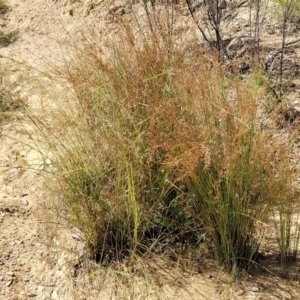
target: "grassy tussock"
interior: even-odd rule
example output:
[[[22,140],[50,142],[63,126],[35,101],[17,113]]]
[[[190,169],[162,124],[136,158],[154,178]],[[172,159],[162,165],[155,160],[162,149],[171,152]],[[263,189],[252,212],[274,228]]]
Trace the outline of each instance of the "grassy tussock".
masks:
[[[86,38],[82,46],[77,47],[72,61],[63,69],[57,69],[56,75],[64,79],[73,95],[52,109],[51,123],[36,122],[53,157],[52,174],[55,178],[56,208],[70,228],[76,228],[80,233],[92,258],[106,265],[117,260],[134,261],[136,257],[152,253],[186,256],[195,255],[205,235],[206,245],[213,253],[219,264],[229,271],[250,267],[255,261],[265,224],[276,208],[283,203],[288,206],[294,199],[286,152],[279,146],[271,145],[260,130],[256,120],[258,103],[263,96],[263,91],[252,78],[229,79],[216,59],[195,45],[190,45],[189,51],[182,50],[168,39],[151,35],[136,38],[131,28],[125,25],[118,38],[107,44]]]
[[[6,1],[2,0],[0,0],[0,14],[5,12],[7,8],[6,3]]]
[[[24,107],[24,103],[19,99],[15,99],[11,92],[3,88],[2,89],[0,93],[0,126],[4,122],[8,120],[11,116],[15,115],[17,110],[18,111],[20,110]]]

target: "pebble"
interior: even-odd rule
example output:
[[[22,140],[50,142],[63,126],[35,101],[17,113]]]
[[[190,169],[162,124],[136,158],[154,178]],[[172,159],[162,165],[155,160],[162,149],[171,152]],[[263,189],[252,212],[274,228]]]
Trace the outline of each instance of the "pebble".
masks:
[[[6,287],[10,287],[12,285],[13,281],[14,280],[9,280],[8,282],[7,280]]]
[[[11,180],[19,174],[19,169],[17,168],[11,168],[13,169],[9,169],[7,172],[7,175],[6,180],[10,181]]]
[[[30,203],[25,199],[22,200],[22,201],[24,205],[28,205]]]
[[[258,285],[256,284],[249,286],[248,289],[249,291],[254,292],[259,292],[260,290]]]
[[[54,300],[58,300],[59,299],[58,296],[57,292],[54,290],[51,295],[51,299]]]
[[[32,297],[30,298],[35,297],[38,295],[35,293],[27,293],[26,296],[28,297]]]

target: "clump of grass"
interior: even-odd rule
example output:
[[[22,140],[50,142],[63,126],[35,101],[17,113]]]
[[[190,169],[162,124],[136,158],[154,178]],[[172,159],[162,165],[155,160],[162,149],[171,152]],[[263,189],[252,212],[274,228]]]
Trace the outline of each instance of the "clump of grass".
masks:
[[[61,184],[59,191],[64,191],[64,200],[61,204],[68,212],[70,222],[80,229],[93,256],[102,262],[126,257],[133,258],[137,253],[142,254],[151,251],[164,252],[166,238],[175,243],[174,236],[181,229],[192,235],[191,215],[184,188],[181,182],[183,174],[177,173],[174,166],[186,157],[192,156],[198,146],[190,143],[185,127],[190,123],[193,129],[193,114],[182,110],[182,106],[186,101],[186,110],[189,100],[188,95],[173,84],[181,77],[177,67],[185,68],[185,60],[178,55],[168,55],[167,49],[159,49],[156,44],[146,43],[140,49],[132,43],[130,31],[121,50],[118,45],[111,45],[112,52],[107,60],[99,56],[101,49],[94,50],[94,44],[86,44],[83,50],[87,59],[74,67],[67,75],[68,80],[76,90],[76,116],[73,109],[58,118],[68,120],[69,124],[63,124],[65,142],[54,140],[52,145],[56,154]],[[189,133],[196,137],[196,132]],[[185,97],[179,102],[181,95]],[[70,119],[73,123],[70,129]]]
[[[299,210],[300,206],[298,201],[299,197],[299,192],[294,183],[292,173],[296,171],[288,164],[284,158],[286,149],[278,149],[276,154],[277,158],[277,167],[282,172],[276,172],[276,187],[274,184],[274,196],[276,200],[276,205],[273,214],[273,223],[277,233],[277,238],[279,249],[279,260],[282,271],[286,271],[288,261],[292,260],[296,261],[298,255],[299,243],[299,217],[300,215]]]
[[[5,13],[7,9],[7,6],[4,0],[0,0],[0,14]]]
[[[17,111],[21,109],[22,109],[23,105],[22,100],[21,102],[18,98],[17,100],[6,90],[2,90],[4,91],[0,92],[0,124],[4,121],[6,120]]]
[[[4,47],[6,47],[17,40],[19,32],[18,30],[8,33],[0,32],[0,45]]]
[[[256,118],[258,102],[264,92],[250,79],[228,79],[217,59],[192,44],[187,52],[172,41],[169,36],[159,35],[153,31],[144,35],[135,35],[129,26],[124,26],[121,35],[106,45],[87,37],[82,47],[77,46],[73,62],[62,69],[57,69],[56,75],[65,80],[72,92],[69,98],[57,102],[49,121],[34,120],[40,130],[53,157],[52,174],[55,178],[56,210],[69,226],[79,231],[92,258],[106,265],[118,260],[126,260],[132,263],[137,256],[153,253],[167,254],[171,247],[173,255],[179,247],[197,250],[202,236],[207,235],[206,241],[220,265],[230,272],[243,268],[250,269],[259,250],[260,239],[258,233],[281,202],[290,203],[294,194],[284,187],[283,172],[287,164],[287,155],[281,152],[279,165],[278,147],[270,144],[263,133],[258,130]]]
[[[235,114],[225,102],[226,111],[222,119],[216,115],[210,117],[215,120],[214,125],[208,135],[211,142],[207,144],[210,157],[210,163],[205,165],[201,160],[196,171],[192,171],[191,185],[196,197],[194,202],[195,210],[202,221],[207,227],[216,259],[227,271],[237,271],[241,269],[249,270],[253,264],[257,263],[256,257],[259,253],[260,244],[264,235],[264,228],[267,224],[278,199],[276,193],[288,198],[286,204],[290,201],[292,196],[286,188],[278,190],[276,176],[274,168],[270,163],[275,161],[271,148],[266,145],[266,140],[255,129],[254,118],[244,122],[247,112],[238,109],[239,101],[245,101],[245,90],[242,97],[235,100]],[[251,100],[246,102],[251,105]]]

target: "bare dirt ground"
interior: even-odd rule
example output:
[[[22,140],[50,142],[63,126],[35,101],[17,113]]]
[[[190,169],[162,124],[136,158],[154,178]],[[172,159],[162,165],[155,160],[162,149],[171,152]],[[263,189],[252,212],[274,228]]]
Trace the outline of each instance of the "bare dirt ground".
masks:
[[[21,299],[57,300],[82,299],[293,299],[299,299],[300,283],[296,269],[293,277],[282,279],[276,271],[278,265],[275,258],[269,261],[269,266],[273,266],[272,271],[259,271],[257,275],[249,276],[237,282],[220,272],[213,271],[209,268],[204,268],[200,274],[186,274],[175,268],[163,266],[156,276],[159,280],[156,289],[148,288],[145,276],[132,275],[127,282],[120,282],[108,272],[94,268],[92,273],[86,274],[82,272],[76,276],[76,265],[81,245],[70,236],[64,234],[64,228],[56,228],[63,233],[55,237],[47,231],[43,221],[43,208],[49,196],[44,186],[44,174],[45,162],[34,148],[33,140],[38,140],[33,129],[26,122],[21,112],[2,125],[2,135],[0,135],[0,299],[6,300]],[[117,14],[126,14],[126,8],[116,2],[106,3],[100,1],[30,0],[7,0],[8,11],[0,16],[0,30],[6,33],[18,30],[19,34],[15,42],[0,49],[2,80],[2,85],[24,98],[29,106],[39,108],[39,100],[47,101],[48,97],[40,91],[41,84],[49,85],[47,81],[40,83],[40,71],[48,71],[51,63],[66,60],[66,51],[69,47],[68,41],[71,36],[75,41],[79,31],[86,25],[91,25],[104,37],[118,30],[114,21]],[[279,137],[286,133],[276,132]],[[183,19],[183,28],[188,22]],[[299,152],[295,151],[295,155],[299,157]]]

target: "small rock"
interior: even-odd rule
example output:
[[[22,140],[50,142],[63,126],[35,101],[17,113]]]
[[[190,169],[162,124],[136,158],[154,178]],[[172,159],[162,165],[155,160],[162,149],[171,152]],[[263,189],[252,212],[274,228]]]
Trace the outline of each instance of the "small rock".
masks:
[[[9,169],[7,172],[7,175],[6,180],[10,181],[14,178],[19,174],[19,169],[17,168],[11,168],[13,169]]]
[[[76,233],[73,233],[72,236],[73,239],[78,241],[82,241],[82,239],[80,235]]]
[[[35,297],[38,295],[35,293],[27,293],[26,296],[28,297],[32,297],[30,298]]]
[[[57,292],[54,290],[51,294],[51,299],[54,300],[58,300],[59,299],[58,296]]]
[[[76,269],[75,268],[72,268],[71,272],[70,270],[70,276],[72,277],[76,277],[77,275]]]
[[[253,284],[249,286],[248,285],[248,290],[254,292],[259,292],[260,290],[258,284]]]
[[[14,277],[15,276],[14,272],[8,272],[5,274],[11,277]]]
[[[10,287],[12,285],[13,281],[14,280],[9,280],[8,282],[7,280],[6,287]]]
[[[25,297],[26,295],[27,294],[23,291],[21,292],[17,295],[21,298]]]

